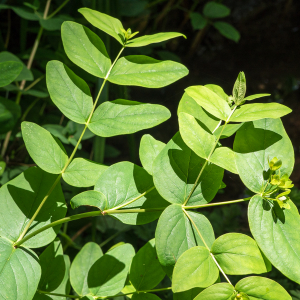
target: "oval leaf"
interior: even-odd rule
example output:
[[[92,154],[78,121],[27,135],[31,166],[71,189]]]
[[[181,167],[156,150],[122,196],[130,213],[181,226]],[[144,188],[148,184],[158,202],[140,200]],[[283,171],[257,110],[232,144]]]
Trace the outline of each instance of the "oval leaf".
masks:
[[[19,62],[12,61],[8,61],[6,62],[1,62],[0,65],[0,87],[3,87],[9,84],[15,80],[23,69],[23,65]]]
[[[217,21],[219,22],[214,22],[213,25],[220,33],[221,34],[227,38],[236,42],[238,42],[240,38],[240,34],[239,31],[230,24],[226,22]]]
[[[194,185],[202,167],[205,162],[205,160],[196,155],[183,141],[179,133],[177,133],[158,155],[155,160],[153,166],[154,182],[158,191],[165,199],[171,203],[183,204],[187,198]],[[217,193],[223,178],[223,169],[213,164],[209,163],[205,168],[192,195],[186,205],[194,205],[205,204],[211,201]]]
[[[95,242],[90,242],[84,245],[84,246],[76,256],[73,261],[71,266],[70,273],[70,281],[73,288],[78,295],[83,296],[89,294],[88,284],[87,280],[88,276],[88,272],[95,262],[99,260],[103,255],[101,248]]]
[[[63,170],[65,166],[68,161],[68,157],[64,148],[60,142],[56,139],[45,129],[34,123],[28,122],[22,122],[21,126],[22,132],[22,136],[24,140],[27,149],[31,157],[34,161],[39,167],[47,172],[54,174],[59,174]]]
[[[168,85],[180,79],[188,74],[188,69],[183,65],[179,63],[171,61],[160,61],[147,56],[141,55],[133,55],[120,58],[114,66],[108,78],[110,82],[121,85],[135,86],[139,86],[151,88],[160,88]]]
[[[91,112],[93,108],[93,101],[91,95],[90,90],[86,82],[79,77],[66,66],[62,63],[58,61],[50,61],[47,65],[46,69],[46,73],[47,87],[50,94],[51,98],[54,103],[61,111],[64,115],[73,121],[81,124],[85,124],[88,119]]]
[[[230,9],[226,6],[222,4],[214,2],[215,1],[211,1],[207,3],[206,3],[203,10],[203,13],[206,17],[211,18],[222,18],[228,16],[230,13]]]
[[[210,254],[209,250],[202,246],[198,246],[190,249],[184,252],[179,258],[175,266],[172,281],[172,288],[173,292],[180,292],[188,290],[192,288],[199,287],[206,287],[212,285],[217,279],[219,275],[219,270]]]
[[[21,110],[20,106],[13,101],[0,97],[0,133],[6,133],[12,129],[14,127],[21,115]]]
[[[62,39],[65,51],[70,60],[77,65],[89,73],[100,78],[104,78],[108,72],[111,65],[110,59],[108,55],[104,44],[100,38],[88,28],[80,24],[71,21],[67,21],[63,23],[61,31],[62,31]]]
[[[281,209],[276,202],[273,208],[271,208],[269,203],[263,200],[261,196],[257,195],[251,199],[248,209],[248,216],[251,233],[252,233],[257,243],[267,257],[274,266],[286,276],[292,280],[300,284],[300,259],[299,255],[300,251],[300,231],[295,229],[300,227],[300,216],[297,208],[290,200],[289,203],[291,207],[290,209]]]
[[[78,194],[74,197],[71,199],[70,203],[73,209],[83,205],[86,206],[91,206],[96,207],[103,211],[107,208],[107,200],[105,196],[100,192],[96,191],[93,191],[89,190],[91,191],[86,191]]]
[[[227,147],[220,147],[216,149],[215,150],[209,160],[209,161],[231,172],[235,174],[238,174],[238,171],[236,165],[235,158],[235,154],[233,150]]]
[[[114,101],[102,103],[96,110],[93,115],[91,121],[88,126],[91,131],[97,135],[104,137],[108,137],[125,134],[130,134],[138,131],[156,126],[170,118],[171,115],[168,109],[161,105],[149,104],[145,104],[138,102],[119,99]]]
[[[234,287],[228,283],[218,283],[209,287],[200,293],[194,300],[217,300],[215,299],[222,300],[228,300],[235,294],[234,289]]]
[[[174,266],[179,257],[187,250],[197,245],[204,246],[204,245],[197,232],[195,227],[192,224],[179,205],[171,205],[166,208],[159,219],[155,234],[156,247],[158,258],[168,276],[171,277]],[[187,211],[189,215],[193,220],[197,227],[201,229],[201,233],[210,248],[215,239],[213,229],[210,223],[206,217],[199,213]]]

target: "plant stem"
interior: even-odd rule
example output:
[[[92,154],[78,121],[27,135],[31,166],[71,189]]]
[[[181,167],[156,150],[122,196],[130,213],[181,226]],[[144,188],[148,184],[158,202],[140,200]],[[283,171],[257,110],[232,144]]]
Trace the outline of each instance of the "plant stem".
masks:
[[[46,19],[49,19],[53,17],[67,4],[70,0],[66,0],[55,10],[53,10],[55,11],[51,13]]]
[[[38,293],[43,294],[49,295],[58,296],[69,298],[75,299],[82,298],[79,296],[69,295],[63,294],[53,293],[45,291],[37,290]]]
[[[41,98],[36,98],[27,108],[24,113],[21,119],[21,123],[22,122],[24,121],[26,117],[29,112],[34,106]]]
[[[42,76],[38,78],[27,87],[24,89],[25,92],[29,90],[34,86],[41,80],[46,76],[44,75],[42,75]]]
[[[250,197],[246,198],[235,200],[221,202],[205,204],[201,205],[187,206],[183,206],[184,209],[194,209],[206,207],[217,206],[231,204],[242,202],[248,201],[253,197]]]
[[[232,109],[230,114],[225,122],[225,123],[217,139],[216,140],[214,145],[201,169],[199,174],[197,178],[195,183],[194,183],[193,187],[183,205],[184,206],[186,205],[193,193],[197,186],[199,180],[202,174],[216,147],[223,132],[226,126],[229,122],[230,118],[235,110],[236,108],[236,106],[235,105],[233,109]],[[217,128],[219,127],[221,123],[219,123],[217,127]]]

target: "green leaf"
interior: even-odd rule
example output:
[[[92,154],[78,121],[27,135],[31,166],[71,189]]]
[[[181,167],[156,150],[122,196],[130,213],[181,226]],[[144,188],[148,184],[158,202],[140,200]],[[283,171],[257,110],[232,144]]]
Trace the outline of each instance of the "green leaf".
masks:
[[[227,102],[228,102],[228,98],[229,96],[224,92],[223,88],[217,85],[211,84],[206,84],[205,87],[209,89]]]
[[[73,288],[78,295],[83,296],[89,294],[88,284],[87,280],[89,271],[93,264],[97,262],[103,255],[102,251],[98,244],[90,242],[85,244],[78,254],[76,256],[72,263],[70,271],[70,281]]]
[[[170,118],[171,114],[167,108],[163,106],[154,104],[144,104],[139,102],[120,99],[102,103],[95,111],[88,126],[91,131],[97,135],[104,137],[109,137],[119,135],[134,133],[138,131],[156,126]]]
[[[69,159],[61,143],[56,139],[45,129],[34,123],[28,122],[22,122],[21,127],[23,140],[24,138],[25,145],[31,157],[38,166],[47,172],[54,174],[60,174]]]
[[[272,94],[261,93],[263,94],[256,94],[248,96],[245,98],[243,99],[249,101],[259,98],[269,96]]]
[[[187,198],[193,187],[205,161],[204,159],[198,156],[184,143],[179,133],[177,133],[158,155],[155,160],[153,166],[154,183],[158,191],[168,202],[172,203],[183,204]],[[194,205],[205,204],[211,201],[217,193],[223,178],[223,169],[213,164],[209,163],[204,169],[196,187],[194,191],[186,205]]]
[[[229,124],[223,125],[217,128],[217,130],[215,130],[214,134],[217,138],[221,134],[220,140],[231,136],[236,133],[236,131],[244,124],[242,123],[239,124]],[[225,129],[224,127],[225,125]],[[222,135],[221,133],[222,131]]]
[[[79,77],[66,66],[62,63],[58,61],[49,61],[46,68],[46,73],[47,87],[51,98],[54,103],[61,111],[64,115],[73,121],[82,124],[86,123],[93,108],[93,102],[90,90],[86,82]]]
[[[153,175],[153,170],[152,172],[153,167],[153,163],[158,154],[160,153],[165,146],[165,145],[162,141],[157,140],[150,135],[149,134],[145,134],[142,138],[140,143],[139,154],[140,160],[144,168],[149,174]]]
[[[240,38],[240,33],[230,24],[226,22],[222,22],[218,21],[219,22],[214,22],[213,25],[220,33],[221,34],[227,38],[236,42],[238,42]]]
[[[179,257],[187,250],[195,246],[204,246],[204,245],[197,232],[195,227],[192,224],[179,205],[174,204],[166,208],[159,219],[155,234],[156,247],[158,258],[168,276],[171,277],[174,266]],[[215,238],[212,226],[206,217],[200,213],[188,211],[189,216],[192,218],[196,225],[201,231],[201,233],[209,247],[213,244]]]
[[[62,25],[64,21],[72,21],[73,19],[72,17],[65,15],[60,15],[56,17],[52,17],[49,19],[45,19],[42,17],[39,18],[39,22],[41,26],[45,29],[49,31],[53,31],[60,30]]]
[[[31,218],[47,193],[50,189],[57,177],[56,175],[49,174],[36,167],[28,169],[12,180],[0,188],[0,214],[0,235],[12,241],[17,241],[24,228]],[[29,228],[28,234],[39,229],[48,224],[64,217],[67,210],[64,198],[60,184],[57,184],[40,211],[38,215]],[[43,247],[53,241],[58,231],[60,226],[48,229],[26,241],[23,246],[33,248]]]
[[[156,250],[155,245],[155,241],[156,240],[152,239],[145,244],[137,253],[133,258],[130,270],[130,276],[129,278],[131,283],[135,288],[138,291],[146,290],[150,290],[154,288],[162,281],[165,276],[165,273],[162,268],[157,258]]]
[[[209,18],[222,18],[228,16],[230,13],[230,9],[226,6],[222,4],[214,2],[215,1],[209,1],[211,2],[207,2],[204,7],[203,12],[204,15]]]
[[[256,243],[253,239],[246,235],[237,233],[229,233],[223,235],[216,239],[212,247],[211,251],[215,257],[221,267],[226,274],[233,275],[257,274],[269,272],[271,268],[269,261],[265,260],[261,252]]]
[[[88,277],[88,286],[91,293],[95,296],[112,296],[117,294],[123,289],[128,274],[132,259],[135,254],[134,248],[129,244],[124,244],[115,248],[114,248],[101,257],[93,264],[89,272]]]
[[[146,170],[132,163],[124,161],[113,165],[103,172],[96,183],[95,190],[104,194],[108,202],[107,205],[107,209],[112,209],[118,206],[125,204],[134,199],[137,199],[132,203],[124,206],[124,209],[132,208],[143,209],[162,208],[166,207],[168,204],[157,192],[154,187],[152,176],[148,174]],[[153,221],[159,217],[162,211],[151,211],[144,213],[131,213],[113,214],[111,215],[126,224],[135,225],[145,224]]]
[[[217,300],[215,299],[222,300],[230,300],[233,295],[235,294],[234,287],[228,283],[217,283],[207,288],[198,295],[194,300]]]
[[[62,143],[69,144],[69,140],[66,138],[65,133],[65,129],[62,125],[54,124],[46,124],[42,126],[54,136],[58,138],[59,138]]]
[[[63,251],[61,243],[59,239],[57,239],[49,245],[42,253],[39,258],[42,271],[42,273],[38,288],[40,290],[52,293],[65,294],[69,294],[70,292],[69,274],[70,266],[70,261],[69,256],[63,255]],[[37,292],[33,300],[43,300],[45,296]],[[57,299],[56,297],[49,295],[50,299]]]
[[[19,90],[21,91],[23,95],[27,95],[34,96],[40,98],[45,98],[49,97],[49,94],[47,92],[31,89],[27,90],[29,91],[25,91]]]
[[[124,33],[123,33],[122,29],[124,30],[122,23],[117,19],[103,13],[87,8],[80,8],[78,11],[86,18],[88,22],[92,24],[94,26],[105,32],[116,39],[121,45],[123,45],[125,41]]]
[[[100,192],[91,190],[90,191],[86,191],[78,194],[74,197],[71,199],[70,203],[72,208],[74,209],[78,207],[83,205],[92,206],[99,208],[102,211],[106,209],[107,207],[107,201],[106,197]]]
[[[235,154],[233,150],[227,147],[220,147],[216,149],[215,149],[209,161],[231,172],[235,174],[238,174],[238,171],[236,165],[235,158]]]
[[[173,292],[180,292],[188,290],[192,288],[199,287],[207,287],[213,284],[217,279],[219,275],[219,271],[208,249],[204,247],[200,246],[196,246],[186,251],[181,255],[176,263],[173,274],[172,283],[172,288]]]
[[[11,9],[19,16],[24,19],[32,21],[35,21],[39,19],[38,15],[34,13],[29,10],[22,7],[12,6],[7,5],[3,4],[0,4],[0,10],[3,9]]]
[[[73,186],[80,187],[86,187],[95,186],[96,182],[100,176],[108,167],[104,165],[85,159],[81,158],[75,158],[67,168],[65,172],[64,172],[62,176],[65,181],[69,184]]]
[[[21,63],[13,61],[9,61],[5,62],[1,62],[0,65],[0,87],[6,86],[7,85],[14,81],[18,76],[22,70],[23,66]]]
[[[183,292],[177,293],[173,293],[173,300],[194,300],[194,298],[204,289],[200,288],[196,288]]]
[[[106,50],[104,43],[102,41],[96,34],[86,27],[77,23],[69,21],[63,23],[61,31],[64,48],[67,55],[71,61],[89,73],[100,78],[104,78],[108,72],[111,65],[111,62]]]
[[[134,300],[161,300],[157,295],[149,293],[143,293],[141,294],[133,294],[131,299]]]
[[[160,88],[168,85],[180,79],[188,74],[188,69],[183,65],[179,63],[171,61],[160,61],[144,55],[131,55],[120,58],[114,66],[108,78],[110,82],[121,85],[138,86],[146,87],[151,88]]]
[[[141,47],[149,45],[149,44],[158,43],[177,37],[182,36],[185,38],[186,38],[186,36],[180,33],[172,32],[161,32],[163,33],[159,33],[151,35],[144,35],[144,36],[129,40],[126,44],[126,47]]]
[[[41,275],[41,268],[39,264],[37,255],[29,249],[22,247],[14,248],[13,243],[2,236],[0,239],[0,250],[1,254],[0,267],[1,272],[0,275],[0,283],[1,299],[10,300],[31,300],[35,294]],[[6,215],[8,212],[6,209]],[[7,222],[7,218],[6,220],[3,222]]]
[[[294,150],[291,142],[284,128],[280,119],[264,119],[246,123],[238,130],[235,139],[233,149],[235,153],[236,164],[238,173],[246,187],[256,193],[261,193],[268,180],[269,175],[268,171],[269,169],[268,156],[271,160],[274,156],[281,160],[283,164],[280,170],[284,174],[290,175],[294,166]]]
[[[191,12],[193,13],[190,13],[190,17],[192,26],[194,30],[199,30],[203,29],[206,25],[207,24],[207,20],[199,13],[195,12]]]
[[[209,88],[205,86],[192,86],[185,89],[185,90],[187,94],[191,97],[200,105],[206,110],[213,115],[218,118],[226,121],[228,118],[231,112],[231,110],[227,102],[217,94],[214,92]]]
[[[242,104],[244,97],[246,93],[246,78],[244,72],[239,72],[238,76],[235,82],[232,93],[235,104],[238,105]]]
[[[252,300],[258,299],[259,300],[292,300],[291,296],[287,292],[281,285],[274,281],[270,279],[262,277],[253,276],[242,279],[238,282],[235,287],[237,291],[246,293],[250,298]]]
[[[13,101],[0,97],[0,133],[5,133],[9,131],[14,127],[21,115],[21,110],[20,106]]]
[[[242,106],[235,111],[232,116],[230,120],[230,121],[235,122],[244,122],[253,121],[266,118],[275,118],[273,119],[279,118],[283,116],[292,112],[293,111],[289,108],[281,104],[275,103],[257,103],[253,104],[247,104]]]
[[[290,209],[281,209],[275,201],[272,209],[271,205],[267,201],[263,200],[261,196],[257,195],[251,199],[248,209],[248,216],[251,233],[252,233],[257,243],[267,257],[274,266],[286,276],[299,284],[300,282],[300,259],[299,255],[300,251],[300,231],[295,229],[300,227],[300,216],[297,208],[292,201],[288,201],[291,207]]]
[[[179,124],[180,134],[182,138],[188,147],[192,150],[199,156],[207,159],[210,155],[215,145],[215,137],[211,134],[201,127],[193,116],[183,112],[179,113]]]
[[[196,101],[185,92],[182,97],[179,104],[178,109],[178,115],[182,112],[186,113],[193,116],[197,121],[205,130],[209,132],[213,132],[217,126],[220,120],[215,117],[202,108]]]
[[[30,81],[34,79],[32,73],[26,66],[18,57],[11,53],[6,51],[4,51],[0,53],[0,63],[5,62],[11,62],[11,61],[20,63],[24,66],[23,67],[20,73],[15,80],[15,81],[19,81],[23,80]]]

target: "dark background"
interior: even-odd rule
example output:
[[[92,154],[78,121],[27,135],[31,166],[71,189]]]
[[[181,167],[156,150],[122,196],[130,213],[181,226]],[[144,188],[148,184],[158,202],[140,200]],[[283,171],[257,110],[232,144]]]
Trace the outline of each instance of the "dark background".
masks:
[[[84,6],[95,9],[121,19],[125,29],[129,27],[134,31],[140,31],[140,35],[168,31],[177,31],[186,35],[187,39],[180,37],[165,43],[133,50],[125,49],[124,54],[144,54],[160,59],[170,59],[180,61],[190,70],[189,75],[168,87],[160,89],[147,89],[136,87],[118,87],[111,84],[102,100],[122,98],[136,101],[162,104],[171,110],[172,116],[168,121],[152,129],[127,136],[110,138],[105,140],[94,137],[83,142],[82,148],[77,155],[110,165],[118,161],[127,160],[140,164],[138,156],[138,149],[141,136],[147,132],[166,144],[178,130],[177,108],[185,88],[192,85],[202,85],[210,83],[220,85],[229,96],[239,71],[245,71],[247,82],[247,95],[259,93],[270,93],[271,97],[263,98],[268,102],[280,102],[294,110],[290,115],[283,117],[283,122],[294,146],[296,161],[295,168],[291,178],[296,185],[291,195],[296,204],[300,204],[300,166],[300,141],[299,137],[300,129],[299,85],[300,73],[300,1],[292,0],[231,0],[217,1],[231,8],[231,15],[221,20],[232,24],[240,33],[241,37],[239,41],[235,42],[224,37],[212,25],[201,33],[192,27],[190,17],[191,8],[200,13],[208,0],[147,0],[107,0],[89,1],[71,0],[59,13],[87,26],[86,21],[76,10]],[[75,240],[75,244],[67,246],[67,254],[73,257],[84,243],[91,240],[102,243],[105,251],[117,242],[130,242],[138,249],[148,240],[154,237],[155,223],[134,227],[122,225],[116,221],[103,219],[81,220],[75,223],[70,223],[66,233]],[[25,20],[10,10],[0,10],[1,50],[11,51],[26,63],[39,28],[38,22]],[[35,78],[45,73],[46,62],[53,59],[62,61],[72,68],[74,72],[86,80],[94,95],[100,82],[71,63],[64,53],[59,30],[53,31],[45,30],[40,43],[33,65],[33,71]],[[247,218],[247,204],[227,206],[203,211],[211,221],[217,236],[229,232],[240,232],[250,235]],[[18,174],[32,163],[25,149],[19,150],[23,143],[21,138],[16,138],[8,149],[8,168],[0,180],[2,184]],[[67,127],[67,120],[61,118],[61,114],[51,102],[49,97],[38,102],[25,119],[40,124],[60,124]],[[237,175],[225,171],[224,182],[228,187],[217,194],[215,201],[239,199],[251,194],[244,186]],[[121,47],[113,39],[91,27],[103,40],[113,60]],[[267,276],[276,280],[288,290],[297,289],[298,285],[287,279],[274,269]],[[81,190],[62,184],[67,201]],[[31,96],[24,96],[21,103],[22,110],[26,109],[33,100]],[[23,6],[23,1],[6,1],[0,0],[0,4]],[[62,2],[52,0],[50,12],[59,6]],[[46,90],[44,79],[38,85],[39,90]],[[232,146],[233,137],[223,142],[227,146]],[[85,211],[81,209],[73,211],[69,208],[69,214]],[[46,1],[42,1],[39,10],[43,11]],[[67,151],[72,151],[72,145],[65,145]],[[159,296],[166,299],[170,296],[166,293]],[[237,281],[239,276],[233,276],[232,281]],[[14,99],[15,95],[11,93],[8,98]],[[7,95],[5,91],[0,91],[0,95]],[[197,35],[202,37],[196,44]],[[21,130],[17,127],[15,135]]]

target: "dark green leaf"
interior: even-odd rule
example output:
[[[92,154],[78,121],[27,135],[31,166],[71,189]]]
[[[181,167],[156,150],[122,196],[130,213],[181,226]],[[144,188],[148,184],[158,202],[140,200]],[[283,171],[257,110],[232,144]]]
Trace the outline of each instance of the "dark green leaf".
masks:
[[[1,62],[0,65],[0,87],[6,86],[7,85],[14,81],[18,76],[22,70],[23,66],[20,62],[12,61],[8,61],[4,62]]]
[[[59,16],[48,19],[40,18],[39,21],[40,25],[45,29],[49,31],[53,31],[60,30],[61,28],[62,23],[65,21],[69,21],[73,20],[73,18],[69,16],[63,15],[59,15]]]
[[[0,217],[0,235],[12,241],[17,241],[24,228],[31,218],[42,201],[44,197],[48,192],[58,176],[47,173],[36,167],[28,169],[24,172],[0,188]],[[35,220],[30,227],[28,233],[35,231],[48,224],[64,217],[67,210],[60,184],[57,184],[45,203]],[[37,248],[49,244],[55,237],[59,227],[50,228],[35,236],[24,243],[26,247]]]
[[[136,294],[132,295],[132,300],[161,300],[157,295],[149,293],[143,293],[141,294]]]
[[[0,97],[0,133],[5,133],[9,131],[14,127],[21,115],[21,110],[20,106],[13,101]]]
[[[141,55],[132,55],[130,56],[126,56],[119,59],[113,68],[108,78],[110,82],[121,85],[138,86],[146,87],[151,88],[160,88],[168,85],[180,79],[188,74],[188,69],[183,65],[179,63],[171,61],[160,61],[147,56]]]
[[[184,292],[176,293],[173,294],[173,300],[194,300],[194,298],[204,289],[200,288],[195,288]]]
[[[192,26],[194,30],[198,30],[202,29],[206,26],[207,22],[207,21],[201,14],[196,12],[192,12],[191,14],[190,12],[190,17]]]
[[[38,15],[34,13],[30,10],[23,8],[24,7],[11,6],[3,4],[0,4],[0,10],[3,9],[11,9],[19,16],[24,19],[32,21],[35,21],[39,19]]]
[[[292,280],[300,284],[300,259],[299,255],[300,251],[300,231],[296,230],[300,225],[300,216],[297,208],[290,200],[289,203],[291,207],[290,209],[281,209],[276,202],[273,207],[260,196],[256,195],[251,199],[248,210],[248,216],[250,229],[257,243],[267,257],[274,266],[286,276]]]
[[[154,104],[145,104],[138,102],[119,99],[114,101],[102,103],[96,110],[93,115],[91,121],[88,126],[91,131],[97,135],[105,137],[134,133],[138,131],[156,126],[170,118],[171,114],[167,108],[163,106]]]
[[[100,192],[91,190],[77,194],[76,196],[72,198],[70,203],[73,209],[83,205],[92,206],[99,208],[102,211],[106,209],[107,207],[107,200],[105,196]]]
[[[230,13],[230,9],[226,6],[220,3],[215,2],[213,1],[209,1],[211,2],[207,2],[204,7],[203,12],[204,15],[209,18],[222,18],[228,16]]]
[[[227,38],[236,42],[238,42],[240,38],[240,34],[233,26],[226,22],[222,22],[218,21],[219,22],[214,22],[213,25],[220,33],[221,34]]]

